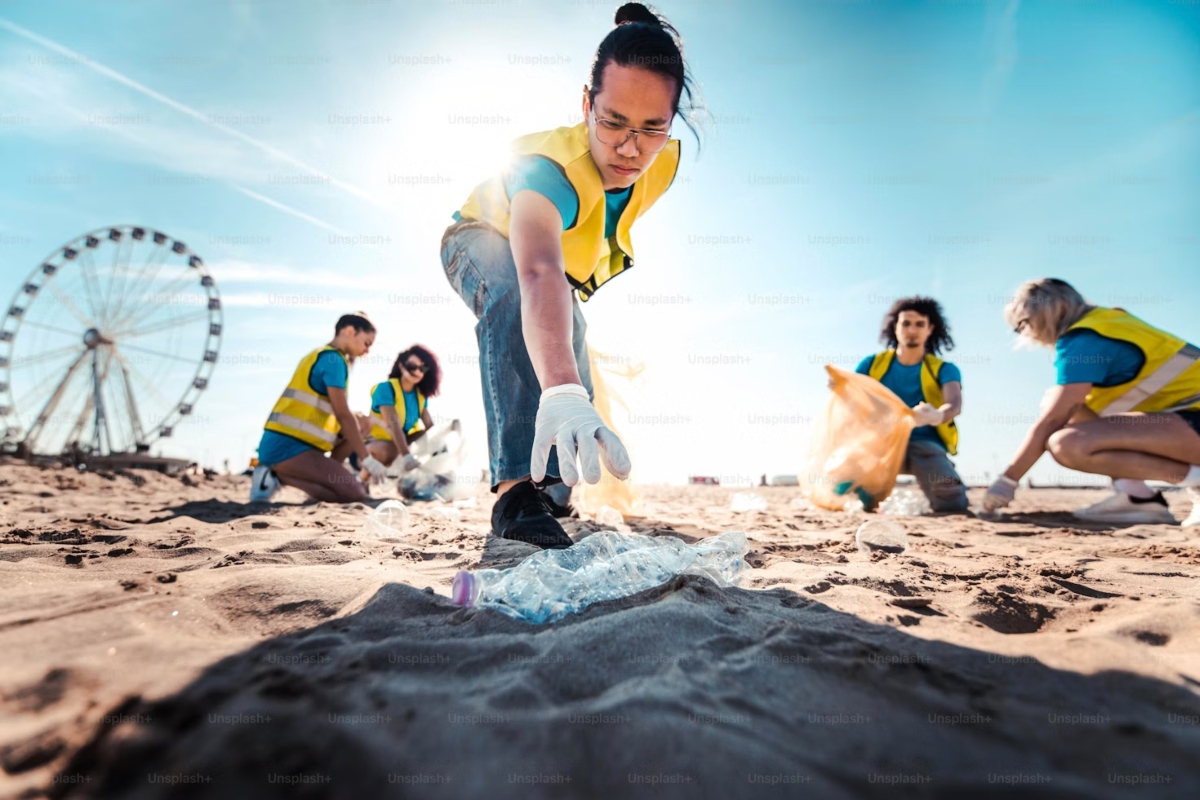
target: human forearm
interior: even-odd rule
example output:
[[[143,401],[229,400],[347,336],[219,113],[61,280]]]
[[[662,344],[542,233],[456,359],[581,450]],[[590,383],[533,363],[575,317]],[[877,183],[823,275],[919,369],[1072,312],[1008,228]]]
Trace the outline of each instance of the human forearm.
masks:
[[[1003,474],[1012,480],[1019,481],[1033,466],[1046,450],[1050,436],[1062,427],[1063,423],[1053,419],[1041,418],[1031,427],[1013,459]]]
[[[546,266],[525,271],[520,280],[523,336],[535,372],[543,389],[564,384],[582,385],[573,351],[573,311],[569,284],[560,268]]]
[[[348,408],[344,410],[335,409],[335,415],[340,425],[341,434],[345,441],[349,443],[352,449],[361,459],[365,459],[369,454],[358,426],[357,420],[352,412]]]

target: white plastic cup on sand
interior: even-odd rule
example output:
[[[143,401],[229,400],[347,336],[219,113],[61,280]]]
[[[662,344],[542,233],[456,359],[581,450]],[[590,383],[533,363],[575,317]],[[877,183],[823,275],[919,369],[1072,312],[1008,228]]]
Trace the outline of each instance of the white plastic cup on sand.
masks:
[[[763,511],[767,510],[767,502],[765,498],[752,492],[737,492],[732,495],[730,499],[730,510],[736,513]]]
[[[407,529],[409,522],[409,509],[401,502],[397,500],[387,500],[374,509],[368,516],[364,524],[362,531],[364,535],[382,539],[402,537]]]
[[[896,554],[904,553],[908,546],[906,533],[902,528],[890,522],[882,520],[870,520],[861,525],[856,534],[856,542],[859,550],[867,553],[878,551]]]

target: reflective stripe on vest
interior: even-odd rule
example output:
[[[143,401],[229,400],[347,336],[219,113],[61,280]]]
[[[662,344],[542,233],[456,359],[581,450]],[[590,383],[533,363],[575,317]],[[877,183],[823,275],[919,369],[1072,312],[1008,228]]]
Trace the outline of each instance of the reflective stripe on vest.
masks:
[[[1200,348],[1187,344],[1160,366],[1112,402],[1100,412],[1100,417],[1130,412],[1138,405],[1156,394],[1194,365],[1200,357]],[[1174,406],[1166,411],[1186,409],[1200,399],[1200,394]]]
[[[324,397],[307,392],[289,388],[284,390],[281,396],[289,399],[298,401],[314,407],[327,414],[334,414],[333,406]]]
[[[335,352],[345,362],[346,356],[329,345],[312,351],[301,360],[288,383],[276,402],[264,427],[268,430],[292,437],[324,452],[330,451],[336,439],[340,426],[328,397],[318,394],[309,381],[317,361],[325,352]]]
[[[336,442],[337,434],[326,430],[311,423],[281,412],[273,412],[269,415],[268,422],[275,423],[307,434],[331,445]]]
[[[1094,307],[1066,330],[1090,330],[1104,338],[1133,345],[1141,352],[1143,362],[1136,375],[1129,380],[1112,386],[1093,385],[1084,401],[1091,411],[1102,417],[1123,413],[1155,413],[1200,408],[1200,351],[1179,337],[1155,327],[1119,308]]]

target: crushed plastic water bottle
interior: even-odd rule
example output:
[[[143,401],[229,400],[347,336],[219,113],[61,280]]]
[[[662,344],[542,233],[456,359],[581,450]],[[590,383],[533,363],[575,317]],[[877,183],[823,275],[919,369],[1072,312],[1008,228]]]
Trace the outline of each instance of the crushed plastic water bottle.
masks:
[[[856,534],[856,542],[859,550],[865,552],[880,551],[895,554],[900,554],[906,551],[908,546],[906,532],[895,524],[881,520],[871,520],[860,526]]]
[[[363,525],[362,533],[368,536],[385,539],[402,537],[408,526],[409,520],[409,510],[402,502],[395,500],[387,500],[374,509],[368,516]]]
[[[814,508],[813,504],[805,497],[794,497],[789,503],[790,507],[800,510],[813,510]]]
[[[730,510],[736,513],[759,511],[765,511],[767,508],[767,502],[765,498],[752,492],[739,492],[732,495],[730,499]]]
[[[923,492],[905,488],[896,488],[887,499],[880,504],[878,509],[879,513],[890,516],[919,516],[930,513],[932,510],[928,500]]]
[[[665,536],[655,537],[604,531],[595,533],[566,550],[543,550],[508,570],[459,571],[453,580],[452,597],[455,605],[492,608],[512,617],[535,623],[553,622],[602,601],[629,596],[660,585],[680,574],[703,575],[722,587],[735,586],[744,567],[748,544],[744,532],[728,532],[688,545],[678,538]]]

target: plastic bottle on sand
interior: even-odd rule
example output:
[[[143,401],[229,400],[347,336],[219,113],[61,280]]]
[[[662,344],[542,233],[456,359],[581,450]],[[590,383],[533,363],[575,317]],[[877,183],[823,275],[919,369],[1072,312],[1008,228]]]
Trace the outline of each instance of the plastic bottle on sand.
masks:
[[[459,571],[453,582],[452,596],[455,605],[490,607],[513,617],[536,623],[553,622],[601,601],[628,596],[665,583],[678,574],[704,575],[722,587],[734,585],[744,567],[748,545],[744,532],[728,532],[688,545],[674,537],[654,537],[606,531],[595,533],[568,549],[539,551],[513,568],[502,570]]]
[[[409,523],[409,510],[402,502],[395,500],[387,500],[374,509],[368,516],[363,526],[362,533],[375,538],[398,538],[404,535]]]
[[[856,534],[856,541],[859,550],[865,552],[879,551],[897,554],[905,552],[908,546],[906,533],[903,529],[893,523],[882,520],[872,520],[862,524]]]

